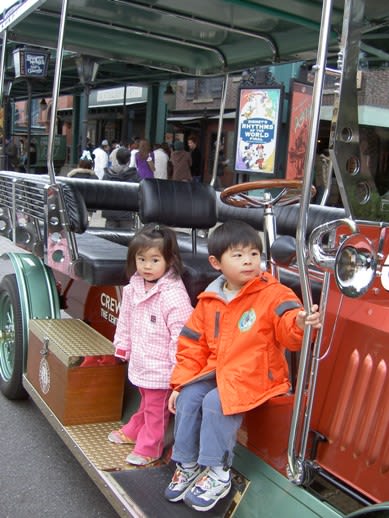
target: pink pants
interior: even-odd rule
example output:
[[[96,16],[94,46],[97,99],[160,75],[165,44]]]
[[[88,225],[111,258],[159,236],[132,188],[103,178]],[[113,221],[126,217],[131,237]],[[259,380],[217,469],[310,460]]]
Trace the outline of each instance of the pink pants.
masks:
[[[168,400],[171,393],[171,389],[154,389],[138,388],[141,395],[141,400],[139,408],[126,425],[123,426],[121,430],[126,436],[136,441],[136,445],[133,452],[143,456],[159,458],[162,454],[164,443],[164,437],[168,425],[170,414],[168,407]]]

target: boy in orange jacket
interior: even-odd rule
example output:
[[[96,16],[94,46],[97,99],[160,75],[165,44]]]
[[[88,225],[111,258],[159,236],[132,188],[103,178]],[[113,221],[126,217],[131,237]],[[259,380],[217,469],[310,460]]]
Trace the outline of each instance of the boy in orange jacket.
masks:
[[[321,327],[318,306],[313,305],[311,314],[307,314],[295,293],[261,268],[262,242],[257,232],[249,225],[241,221],[230,221],[216,228],[209,238],[208,247],[210,264],[222,274],[201,294],[197,305],[179,338],[176,364],[171,377],[172,392],[169,402],[169,410],[175,414],[175,441],[171,458],[178,464],[173,478],[165,492],[165,497],[172,502],[183,500],[190,507],[201,512],[212,509],[220,499],[227,495],[231,487],[230,469],[236,438],[244,413],[273,397],[287,392],[289,388],[288,369],[283,349],[299,350],[302,342],[304,326]]]

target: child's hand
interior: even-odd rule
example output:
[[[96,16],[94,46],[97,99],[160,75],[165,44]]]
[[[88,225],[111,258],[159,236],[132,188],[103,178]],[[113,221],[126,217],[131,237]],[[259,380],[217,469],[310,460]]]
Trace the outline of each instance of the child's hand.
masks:
[[[168,403],[168,408],[171,413],[175,414],[176,412],[176,401],[179,394],[179,392],[175,390],[174,389],[170,396]]]
[[[311,314],[308,315],[306,311],[301,311],[297,314],[296,319],[296,323],[299,328],[303,330],[306,325],[309,325],[317,329],[321,327],[321,316],[319,310],[318,305],[314,304],[311,309]]]

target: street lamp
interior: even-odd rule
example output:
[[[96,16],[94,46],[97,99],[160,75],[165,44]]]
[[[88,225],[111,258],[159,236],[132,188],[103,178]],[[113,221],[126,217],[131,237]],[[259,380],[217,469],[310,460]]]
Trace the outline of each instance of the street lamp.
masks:
[[[76,58],[76,62],[77,70],[80,81],[84,88],[83,97],[84,95],[81,117],[82,124],[81,139],[81,152],[86,149],[87,139],[89,98],[91,88],[96,79],[99,67],[99,63],[95,61],[92,57],[83,55]]]
[[[167,106],[168,111],[170,111],[173,109],[175,100],[175,93],[170,83],[168,83],[166,87],[165,91],[163,94],[163,99],[165,103]]]

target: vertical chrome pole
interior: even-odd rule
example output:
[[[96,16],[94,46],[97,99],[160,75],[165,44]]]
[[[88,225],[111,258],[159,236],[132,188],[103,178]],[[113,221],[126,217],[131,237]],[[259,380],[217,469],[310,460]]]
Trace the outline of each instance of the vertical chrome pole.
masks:
[[[308,276],[308,270],[305,259],[307,219],[310,200],[310,193],[313,174],[313,167],[320,121],[320,110],[325,73],[332,6],[332,0],[324,0],[322,12],[318,51],[311,112],[311,122],[305,160],[303,189],[296,237],[297,255],[297,263],[299,268],[303,302],[306,311],[311,312],[312,298]],[[312,330],[308,326],[304,333],[295,397],[295,402],[292,416],[288,447],[288,467],[290,479],[299,484],[303,475],[301,461],[296,455],[297,432],[303,406],[304,392],[307,374],[308,363],[307,359],[310,351]],[[305,438],[301,438],[300,444],[305,443]],[[299,451],[305,451],[305,447],[301,447]]]
[[[57,51],[55,69],[52,97],[52,108],[50,122],[48,141],[48,146],[47,167],[51,183],[55,184],[54,156],[54,144],[56,129],[56,125],[58,105],[58,98],[59,94],[62,68],[63,58],[63,45],[66,19],[68,4],[68,0],[62,0],[62,7],[59,32],[57,46]]]
[[[218,164],[219,158],[220,144],[223,126],[223,120],[224,114],[227,95],[228,81],[229,75],[230,74],[226,73],[224,79],[221,100],[220,108],[219,113],[219,119],[217,135],[214,161],[212,171],[212,177],[210,183],[210,185],[214,186],[216,181]]]

